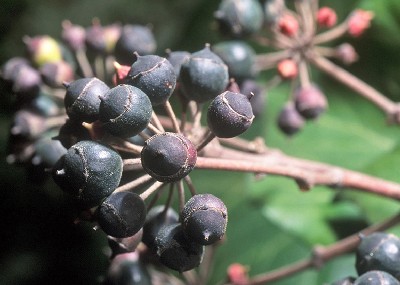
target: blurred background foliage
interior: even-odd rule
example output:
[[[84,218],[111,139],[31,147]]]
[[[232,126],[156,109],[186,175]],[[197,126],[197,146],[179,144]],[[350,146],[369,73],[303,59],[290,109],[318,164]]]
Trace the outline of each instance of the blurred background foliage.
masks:
[[[228,207],[230,215],[226,242],[218,249],[210,284],[223,280],[228,265],[236,261],[248,265],[251,276],[310,256],[313,245],[330,243],[397,212],[399,204],[372,195],[317,187],[308,193],[299,192],[292,180],[267,176],[260,180],[251,175],[203,171],[193,171],[193,178],[199,192],[210,192],[222,198]],[[43,184],[29,182],[27,174],[23,169],[5,164],[5,152],[10,120],[14,109],[9,96],[1,88],[0,109],[0,159],[0,224],[2,231],[0,247],[0,284],[97,284],[109,264],[104,251],[107,245],[104,235],[93,230],[91,224],[72,225],[69,204],[50,180]],[[95,16],[105,25],[116,22],[146,24],[151,25],[158,43],[158,53],[163,54],[166,49],[195,51],[201,49],[207,42],[213,44],[223,39],[214,28],[213,15],[220,1],[210,0],[118,0],[114,1],[64,0],[0,0],[0,64],[4,63],[9,57],[24,55],[23,36],[47,34],[59,39],[62,19],[87,27]],[[245,136],[250,139],[260,135],[264,137],[268,145],[295,156],[334,164],[399,182],[400,128],[386,126],[383,114],[374,106],[324,75],[313,70],[313,79],[317,81],[328,97],[330,106],[328,112],[317,121],[309,124],[298,136],[288,140],[275,126],[275,118],[290,89],[284,85],[269,92],[265,113],[259,117]],[[375,14],[373,25],[360,39],[345,38],[341,40],[353,43],[360,56],[360,61],[346,68],[394,100],[400,101],[399,49],[400,45],[400,2],[396,0],[375,1],[367,0],[332,1],[325,0],[320,3],[335,8],[341,20],[356,7],[372,10]],[[273,284],[324,284],[349,275],[355,275],[353,255],[347,255],[328,263],[319,271],[311,270]],[[271,77],[271,72],[267,72],[259,77],[260,84]],[[400,230],[397,226],[390,231],[399,234]]]

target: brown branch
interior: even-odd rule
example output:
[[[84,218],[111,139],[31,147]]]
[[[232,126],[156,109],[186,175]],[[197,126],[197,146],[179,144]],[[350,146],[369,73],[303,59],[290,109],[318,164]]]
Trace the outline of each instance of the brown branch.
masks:
[[[394,123],[400,123],[400,105],[390,100],[386,96],[375,89],[349,72],[342,68],[338,66],[329,60],[314,53],[312,55],[308,56],[308,60],[313,64],[319,69],[343,84],[350,88],[376,105],[386,113],[388,117],[389,122]]]
[[[354,171],[330,165],[301,159],[288,156],[278,151],[270,151],[265,154],[256,154],[246,153],[222,147],[217,149],[206,148],[203,156],[197,157],[196,168],[221,170],[268,174],[282,176],[294,179],[302,190],[308,190],[317,185],[323,185],[331,187],[340,187],[351,188],[366,192],[372,193],[393,199],[400,200],[400,184],[375,177]]]
[[[397,214],[378,224],[373,225],[356,234],[351,235],[328,246],[318,246],[314,247],[312,256],[310,257],[272,271],[254,276],[245,285],[254,285],[267,284],[267,283],[291,276],[307,269],[315,268],[319,268],[324,265],[324,263],[334,258],[353,251],[358,246],[360,239],[360,235],[368,235],[374,232],[380,231],[384,231],[400,223],[400,214]]]

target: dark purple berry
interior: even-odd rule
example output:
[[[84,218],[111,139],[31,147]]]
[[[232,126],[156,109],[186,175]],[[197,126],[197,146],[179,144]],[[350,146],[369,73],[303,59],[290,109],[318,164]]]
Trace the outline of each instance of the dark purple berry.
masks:
[[[64,191],[70,194],[77,202],[79,207],[88,208],[93,207],[100,204],[103,199],[111,194],[119,185],[122,174],[122,160],[120,155],[110,147],[94,141],[80,141],[68,149],[67,153],[57,162],[52,172],[54,181]]]
[[[145,222],[143,229],[143,234],[142,241],[150,250],[155,251],[156,249],[155,243],[155,239],[160,229],[164,226],[173,224],[178,223],[179,217],[177,213],[171,208],[165,209],[165,205],[161,205],[153,207],[148,213]]]
[[[165,132],[167,133],[157,134],[153,136],[146,141],[141,153],[141,160],[144,170],[155,179],[162,182],[172,182],[177,181],[183,178],[191,172],[195,165],[197,157],[197,152],[195,147],[189,139],[180,134]]]
[[[161,263],[171,269],[181,272],[187,271],[199,266],[201,262],[204,250],[203,246],[187,239],[182,229],[181,224],[177,223],[178,224],[167,225],[161,228],[156,238],[157,254]]]
[[[251,125],[254,118],[249,98],[243,94],[226,91],[215,98],[211,103],[207,112],[207,121],[210,129],[217,137],[226,138],[236,137],[246,131]]]
[[[126,65],[131,65],[135,62],[137,58],[135,53],[142,55],[148,55],[153,54],[156,50],[156,42],[154,36],[152,32],[148,27],[139,25],[125,25],[122,29],[121,35],[116,44],[115,48],[115,52],[116,60],[120,63]]]
[[[132,236],[138,232],[143,227],[146,217],[146,206],[142,198],[138,194],[130,192],[118,192],[110,195],[102,202],[97,211],[97,221],[104,232],[108,235],[118,238],[124,238]]]
[[[356,253],[356,268],[359,275],[372,270],[381,270],[389,273],[399,279],[400,277],[400,239],[394,235],[381,232],[377,232],[370,235],[361,237],[361,242],[358,247]]]
[[[326,97],[316,85],[310,85],[305,87],[300,87],[295,91],[294,98],[295,106],[298,112],[306,119],[315,119],[321,115],[327,108],[328,104]]]
[[[228,67],[229,77],[234,79],[239,82],[247,78],[251,78],[255,76],[256,72],[254,68],[255,52],[252,47],[243,41],[224,41],[216,44],[212,46],[212,50],[221,58]]]
[[[70,64],[65,61],[60,61],[54,62],[47,63],[41,66],[40,71],[42,78],[44,83],[51,87],[58,88],[56,87],[61,87],[64,82],[70,82],[74,80],[74,73],[73,69]]]
[[[35,154],[32,160],[33,163],[38,164],[43,164],[47,168],[53,167],[60,158],[67,153],[67,149],[58,141],[53,140],[47,137],[43,137],[34,143]]]
[[[97,19],[94,19],[92,25],[87,28],[86,27],[85,35],[86,33],[85,39],[86,45],[90,51],[101,54],[105,53],[106,49],[106,42],[105,37],[104,28]]]
[[[280,130],[285,134],[289,136],[293,135],[303,128],[305,121],[303,117],[299,114],[294,105],[293,102],[289,101],[291,102],[286,103],[278,115],[277,122],[277,124]]]
[[[79,122],[72,120],[68,119],[65,124],[63,124],[59,130],[59,134],[53,139],[59,140],[62,145],[66,148],[68,149],[69,148],[73,145],[80,141],[86,140],[90,140],[91,138],[90,134],[87,128],[83,127],[81,122]]]
[[[181,67],[179,81],[182,87],[183,92],[188,99],[201,103],[205,102],[214,98],[219,94],[224,91],[229,81],[228,68],[224,62],[215,53],[211,51],[209,46],[207,44],[204,49],[194,53],[184,62]]]
[[[125,81],[126,83],[134,86],[142,90],[149,98],[153,106],[164,104],[173,93],[176,83],[176,77],[174,68],[167,59],[156,55],[149,55],[141,56],[137,55],[137,60],[133,63]]]
[[[219,25],[220,30],[223,35],[227,34],[236,37],[242,37],[250,35],[256,33],[261,29],[263,22],[263,9],[260,3],[256,0],[223,0],[220,4],[218,9],[215,13],[215,17]]]
[[[136,135],[147,127],[152,115],[152,105],[147,95],[138,88],[125,84],[121,84],[111,89],[101,97],[100,112],[100,119],[103,123],[104,129],[115,136],[126,137],[130,137]]]
[[[245,79],[244,81],[240,83],[240,93],[247,95],[248,94],[254,94],[250,101],[252,107],[253,113],[255,117],[264,113],[266,102],[266,90],[259,85],[255,80],[251,79]]]
[[[218,198],[211,194],[197,194],[188,200],[183,209],[181,214],[183,229],[188,239],[194,242],[204,245],[209,245],[214,243],[221,239],[225,235],[228,218],[227,208],[223,202]]]
[[[23,66],[29,66],[29,62],[26,58],[18,57],[13,57],[8,60],[2,67],[1,74],[2,79],[11,83],[15,80],[16,75],[19,69]]]
[[[13,118],[11,127],[10,131],[11,135],[16,136],[30,140],[36,139],[42,136],[47,129],[46,124],[46,118],[36,113],[26,109],[21,109],[15,113]]]
[[[174,68],[175,74],[178,79],[179,76],[181,67],[184,62],[189,59],[190,55],[191,55],[189,52],[185,51],[167,51],[167,58]]]
[[[70,83],[65,84],[66,86],[66,94],[64,99],[64,103],[68,116],[75,121],[86,122],[90,123],[95,121],[99,119],[100,97],[104,95],[110,88],[102,81],[95,77],[93,78],[86,78],[78,79]]]
[[[356,285],[400,285],[400,282],[390,274],[386,272],[382,271],[368,271],[360,276],[355,280],[353,284]]]
[[[21,65],[17,68],[16,68],[12,83],[12,91],[24,101],[29,101],[29,99],[35,98],[39,93],[42,82],[41,76],[38,70],[28,65]]]
[[[152,285],[151,277],[145,265],[140,262],[139,256],[137,252],[130,252],[132,253],[119,254],[112,260],[105,279],[104,285]]]
[[[70,21],[66,20],[65,19],[62,23],[62,38],[63,40],[68,46],[70,48],[74,51],[76,51],[84,48],[85,46],[86,31],[85,30],[82,26],[72,24]]]

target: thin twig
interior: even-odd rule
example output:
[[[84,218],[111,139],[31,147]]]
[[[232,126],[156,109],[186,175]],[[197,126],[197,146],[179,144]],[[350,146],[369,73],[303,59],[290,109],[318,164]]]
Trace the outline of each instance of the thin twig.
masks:
[[[146,183],[152,179],[152,178],[150,175],[146,174],[130,182],[118,187],[114,192],[115,193],[124,191],[128,191],[132,190],[137,187],[141,185]]]
[[[180,129],[179,123],[176,117],[175,112],[174,112],[172,107],[169,101],[166,101],[165,105],[164,103],[164,107],[167,113],[171,120],[173,126],[174,132],[179,133],[181,132]]]
[[[368,235],[374,232],[380,231],[384,231],[400,223],[400,214],[395,215],[382,222],[371,226],[358,233],[352,235],[336,242],[328,246],[317,246],[313,249],[313,253],[311,257],[280,268],[276,270],[255,276],[249,280],[249,282],[242,285],[258,285],[265,284],[284,278],[286,278],[307,269],[314,268],[319,268],[324,265],[324,263],[334,258],[353,251],[358,245],[360,241],[360,235]]]
[[[147,199],[150,195],[156,191],[161,187],[165,184],[164,183],[159,181],[156,181],[156,182],[142,193],[139,195],[143,200]]]
[[[81,48],[82,49],[78,49],[75,54],[78,64],[84,77],[93,77],[94,74],[92,68],[86,55],[86,53],[85,49]]]

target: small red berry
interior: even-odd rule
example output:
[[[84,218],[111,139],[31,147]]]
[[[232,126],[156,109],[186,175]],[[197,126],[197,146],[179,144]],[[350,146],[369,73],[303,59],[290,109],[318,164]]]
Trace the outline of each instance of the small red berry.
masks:
[[[278,27],[280,32],[287,36],[291,37],[297,34],[299,29],[299,24],[296,18],[293,16],[289,14],[285,14],[279,19],[278,23]]]
[[[228,282],[237,285],[247,284],[248,282],[248,277],[247,268],[241,264],[237,263],[233,263],[228,267],[227,272],[227,276]]]
[[[322,7],[318,10],[317,15],[317,23],[322,27],[327,27],[327,28],[331,27],[335,25],[337,21],[337,15],[335,11],[331,8],[327,7]]]
[[[373,12],[359,9],[356,9],[350,16],[348,20],[348,32],[351,36],[355,37],[359,37],[366,29],[370,27],[370,23],[374,16]]]
[[[284,59],[277,64],[277,70],[282,79],[293,79],[297,77],[298,73],[298,67],[296,62],[292,59]]]

